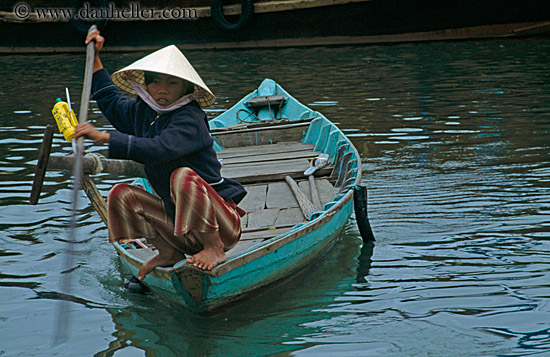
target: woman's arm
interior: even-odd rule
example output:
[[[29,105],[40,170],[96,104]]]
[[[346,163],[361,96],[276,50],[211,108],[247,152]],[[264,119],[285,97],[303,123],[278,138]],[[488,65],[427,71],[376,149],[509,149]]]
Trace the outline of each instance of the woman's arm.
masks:
[[[209,133],[207,125],[204,116],[204,112],[199,108],[188,107],[170,118],[164,118],[170,122],[162,129],[162,131],[153,137],[139,137],[123,135],[117,133],[113,133],[110,138],[110,158],[129,159],[148,165],[154,165],[178,159],[197,151],[205,149],[212,146],[214,140]]]
[[[88,34],[86,39],[85,42],[86,45],[92,41],[95,41],[95,51],[93,68],[93,72],[95,72],[101,69],[103,69],[103,66],[99,56],[99,53],[103,47],[105,41],[104,37],[100,35],[100,31],[98,30],[94,30]]]

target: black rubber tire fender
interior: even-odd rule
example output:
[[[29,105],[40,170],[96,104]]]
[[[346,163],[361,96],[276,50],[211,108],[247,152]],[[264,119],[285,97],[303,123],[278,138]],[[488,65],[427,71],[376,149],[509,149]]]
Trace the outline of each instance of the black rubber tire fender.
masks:
[[[231,22],[227,20],[223,13],[223,0],[212,0],[211,5],[211,15],[214,21],[218,26],[227,31],[236,31],[240,29],[246,25],[250,20],[254,12],[253,0],[241,0],[241,13],[237,22]]]
[[[94,21],[86,21],[73,15],[69,20],[70,25],[78,32],[86,34],[88,31],[91,25],[95,24],[100,31],[107,25],[108,19],[98,19]],[[90,8],[109,8],[109,0],[71,0],[70,7],[76,12],[83,8],[85,3],[89,4]]]

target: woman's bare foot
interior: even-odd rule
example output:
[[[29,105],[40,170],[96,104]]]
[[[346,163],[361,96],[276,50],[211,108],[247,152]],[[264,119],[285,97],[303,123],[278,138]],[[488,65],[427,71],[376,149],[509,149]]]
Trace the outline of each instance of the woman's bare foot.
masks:
[[[205,248],[191,257],[187,259],[187,262],[194,265],[196,267],[206,270],[210,270],[219,264],[225,262],[227,258],[225,253],[223,249],[223,244],[221,245],[203,247]]]
[[[164,242],[160,243],[157,240],[152,243],[157,247],[159,254],[155,256],[143,264],[138,273],[138,279],[143,280],[147,274],[149,274],[155,267],[160,266],[169,266],[174,264],[184,259],[185,259],[185,255],[168,244]]]

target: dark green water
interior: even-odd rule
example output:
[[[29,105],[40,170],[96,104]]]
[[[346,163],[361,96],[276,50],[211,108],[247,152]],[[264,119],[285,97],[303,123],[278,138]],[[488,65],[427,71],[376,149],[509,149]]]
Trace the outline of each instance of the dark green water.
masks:
[[[50,112],[54,101],[68,85],[78,108],[84,64],[84,54],[0,56],[0,356],[105,356],[262,355],[270,354],[345,356],[381,355],[414,356],[498,356],[550,355],[550,39],[528,39],[481,42],[435,43],[382,46],[233,51],[190,51],[185,53],[219,99],[209,112],[213,117],[254,89],[266,76],[277,81],[299,100],[326,115],[352,137],[364,160],[364,179],[369,187],[370,220],[377,240],[374,246],[364,248],[352,219],[337,244],[318,264],[291,281],[221,313],[209,317],[192,315],[154,295],[131,295],[121,287],[126,276],[107,240],[107,230],[81,194],[78,235],[72,254],[73,267],[65,272],[71,204],[70,173],[49,172],[39,206],[27,205],[36,158],[45,125],[54,123]],[[61,299],[70,299],[68,338],[61,344],[53,345]],[[112,70],[119,69],[145,54],[104,54],[104,64]],[[120,178],[104,175],[95,180],[104,195]],[[90,117],[99,127],[110,128],[93,104]],[[56,134],[53,152],[68,152],[71,148]],[[61,279],[70,273],[73,288],[62,291]],[[105,146],[88,146],[89,151],[105,153]]]

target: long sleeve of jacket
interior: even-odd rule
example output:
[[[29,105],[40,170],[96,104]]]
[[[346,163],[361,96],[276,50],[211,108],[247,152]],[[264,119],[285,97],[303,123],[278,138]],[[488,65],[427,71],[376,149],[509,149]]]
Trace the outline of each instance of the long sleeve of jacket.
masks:
[[[109,157],[119,159],[130,159],[146,165],[156,165],[174,160],[204,149],[212,145],[214,139],[210,136],[204,112],[197,105],[188,105],[183,108],[158,117],[155,112],[144,103],[139,103],[132,99],[127,99],[112,82],[106,70],[101,70],[94,73],[93,90],[93,96],[105,116],[109,121],[119,132],[111,133],[109,148]]]
[[[137,102],[133,99],[127,99],[118,89],[111,79],[107,70],[102,69],[93,73],[92,86],[92,96],[96,101],[98,105],[111,124],[120,132],[135,135],[133,118],[135,118]]]
[[[156,117],[143,132],[136,135],[129,135],[121,133],[113,133],[109,147],[109,156],[121,159],[130,159],[148,165],[158,165],[173,161],[208,148],[212,146],[214,139],[210,136],[203,112],[194,106],[189,106],[174,113]]]

